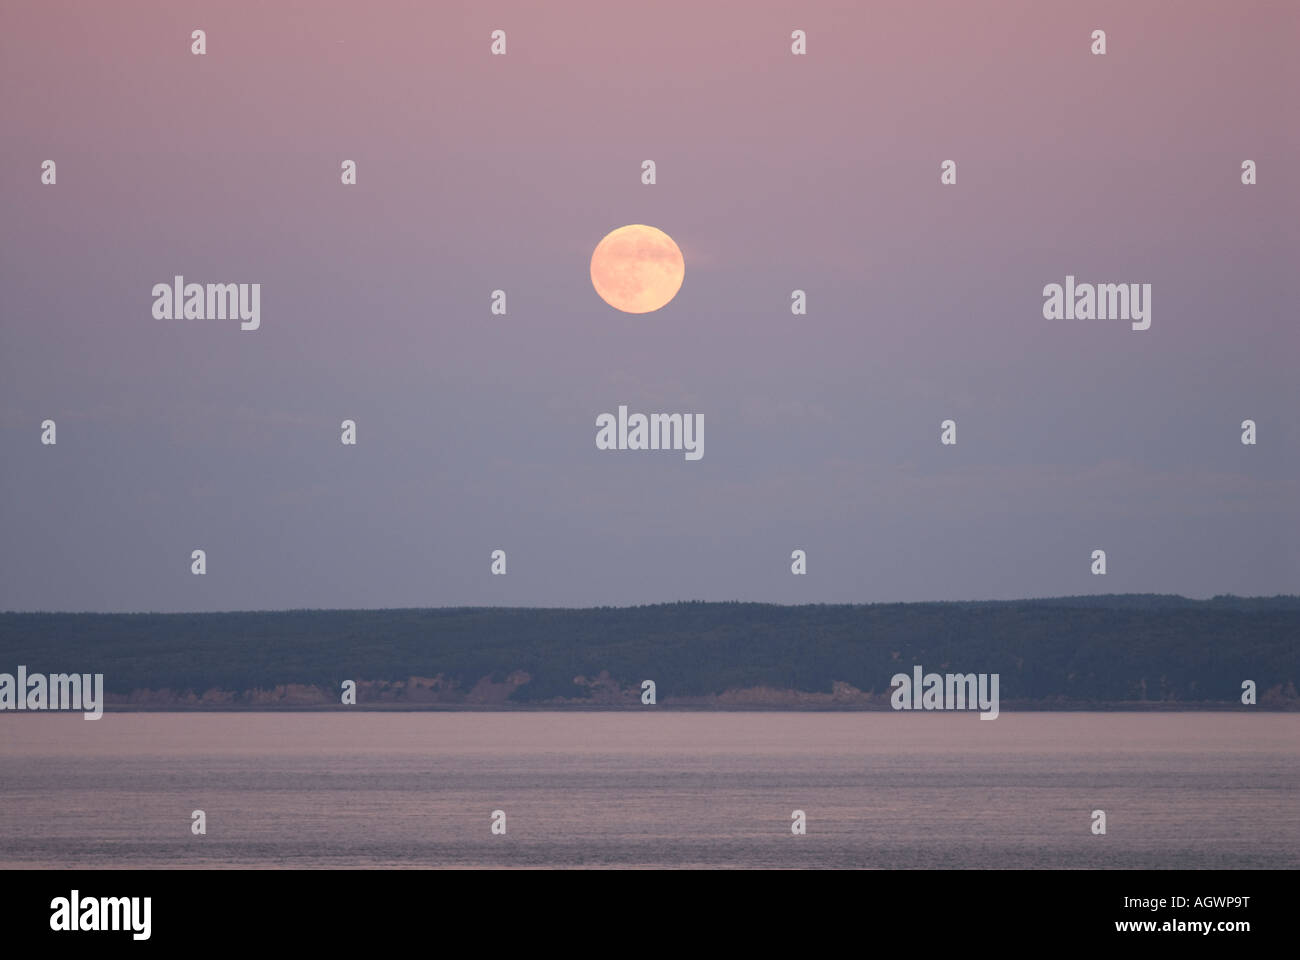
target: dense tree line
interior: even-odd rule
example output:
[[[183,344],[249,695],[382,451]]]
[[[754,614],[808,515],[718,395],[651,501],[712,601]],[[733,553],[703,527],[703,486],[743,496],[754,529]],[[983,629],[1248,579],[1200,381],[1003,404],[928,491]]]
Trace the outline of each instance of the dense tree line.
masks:
[[[470,688],[484,676],[499,680],[520,669],[533,678],[512,695],[517,702],[589,695],[573,678],[606,672],[626,688],[653,677],[662,696],[701,695],[758,686],[828,693],[835,680],[883,693],[892,675],[920,663],[927,671],[1000,673],[1002,699],[1236,701],[1244,678],[1256,681],[1259,691],[1300,686],[1300,597],[1189,599],[1151,594],[1007,601],[805,606],[694,602],[625,608],[466,608],[177,614],[78,614],[0,613],[0,672],[13,672],[20,662],[33,672],[103,672],[108,691],[125,694],[135,689],[245,690],[294,683],[337,686],[341,679],[391,680],[442,675]]]

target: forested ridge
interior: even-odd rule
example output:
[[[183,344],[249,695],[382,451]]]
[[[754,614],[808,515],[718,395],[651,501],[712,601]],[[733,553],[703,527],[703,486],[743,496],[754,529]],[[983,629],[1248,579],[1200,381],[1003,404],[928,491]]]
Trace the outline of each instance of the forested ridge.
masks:
[[[562,698],[579,701],[592,696],[592,686],[574,679],[603,675],[620,689],[637,689],[644,679],[654,679],[661,699],[706,696],[753,688],[829,693],[836,682],[863,691],[886,692],[892,675],[920,664],[927,671],[999,673],[1003,700],[1239,702],[1242,680],[1254,680],[1259,690],[1292,700],[1300,683],[1300,597],[1187,599],[1175,596],[1118,595],[1008,601],[787,606],[732,602],[690,602],[623,608],[472,608],[337,610],[178,614],[0,613],[0,671],[104,673],[105,690],[250,691],[298,683],[336,690],[342,680],[403,681],[411,677],[439,677],[448,688],[468,690],[487,678],[500,683],[513,676],[508,700],[523,705]]]

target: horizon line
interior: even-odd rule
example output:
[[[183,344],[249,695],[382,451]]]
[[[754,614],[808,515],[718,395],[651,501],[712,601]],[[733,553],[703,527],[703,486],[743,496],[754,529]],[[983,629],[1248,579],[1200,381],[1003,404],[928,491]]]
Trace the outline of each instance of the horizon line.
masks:
[[[1242,595],[1228,593],[1199,598],[1173,593],[1108,593],[1104,594],[1071,594],[1010,598],[963,599],[953,600],[863,601],[786,603],[774,601],[694,599],[619,605],[561,606],[470,604],[430,606],[360,607],[310,607],[252,608],[217,610],[147,610],[125,611],[73,610],[2,610],[0,616],[208,616],[254,614],[313,613],[367,613],[425,611],[545,611],[583,612],[609,610],[634,610],[655,607],[698,605],[766,606],[795,609],[806,607],[853,607],[1036,603],[1056,601],[1105,600],[1143,598],[1199,604],[1225,600],[1300,600],[1300,594]]]

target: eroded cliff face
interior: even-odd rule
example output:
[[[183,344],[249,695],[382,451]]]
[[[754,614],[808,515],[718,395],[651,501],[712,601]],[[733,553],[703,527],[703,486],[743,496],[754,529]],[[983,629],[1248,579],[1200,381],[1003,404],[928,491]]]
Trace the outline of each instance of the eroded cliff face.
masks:
[[[303,684],[283,684],[273,688],[236,691],[212,688],[203,692],[137,689],[127,695],[106,693],[106,701],[110,706],[152,708],[216,708],[261,709],[283,707],[341,706],[341,692],[331,687]],[[527,673],[518,670],[499,683],[486,676],[468,690],[440,675],[433,677],[411,677],[401,681],[357,681],[357,705],[418,707],[422,705],[446,705],[489,706],[506,704],[514,691],[531,680]]]
[[[128,694],[104,694],[108,709],[177,710],[372,709],[389,710],[450,709],[653,709],[642,704],[640,686],[622,686],[605,671],[594,677],[575,676],[574,683],[588,691],[588,696],[525,701],[510,700],[512,694],[532,679],[525,671],[515,671],[498,683],[485,676],[468,689],[444,677],[410,677],[401,681],[357,681],[356,707],[341,705],[340,690],[318,685],[287,684],[268,689],[187,691],[138,689]],[[759,686],[697,696],[670,696],[660,689],[656,706],[680,709],[725,710],[891,710],[889,692],[862,691],[847,683],[835,681],[829,694]],[[1246,709],[1235,703],[1177,700],[1108,702],[1055,698],[1033,701],[1004,700],[1004,710],[1205,710]],[[1258,710],[1300,711],[1300,695],[1292,684],[1260,692]]]

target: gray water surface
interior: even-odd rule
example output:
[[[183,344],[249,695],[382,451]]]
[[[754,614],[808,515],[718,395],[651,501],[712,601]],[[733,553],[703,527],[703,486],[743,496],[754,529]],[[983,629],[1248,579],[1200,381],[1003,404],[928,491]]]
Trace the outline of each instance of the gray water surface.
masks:
[[[109,713],[97,722],[66,714],[0,716],[0,867],[484,867],[1221,868],[1300,867],[1300,716],[1274,713],[1009,713],[983,722],[976,714],[652,712],[640,713]],[[791,814],[806,811],[807,835],[791,835]],[[1106,811],[1107,835],[1093,835],[1091,812]],[[191,833],[191,812],[206,812],[207,835]],[[493,810],[506,812],[506,835],[490,833]]]

